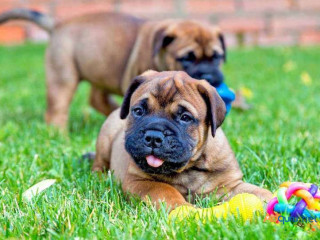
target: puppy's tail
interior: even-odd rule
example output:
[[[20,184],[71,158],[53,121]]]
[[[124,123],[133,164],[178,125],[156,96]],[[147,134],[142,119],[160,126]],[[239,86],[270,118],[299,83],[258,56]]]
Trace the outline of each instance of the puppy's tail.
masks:
[[[32,22],[36,24],[43,29],[49,32],[49,33],[53,30],[55,23],[54,19],[47,15],[41,13],[37,11],[26,9],[20,8],[16,8],[0,14],[0,24],[4,23],[10,20],[16,19],[21,20],[27,20]]]

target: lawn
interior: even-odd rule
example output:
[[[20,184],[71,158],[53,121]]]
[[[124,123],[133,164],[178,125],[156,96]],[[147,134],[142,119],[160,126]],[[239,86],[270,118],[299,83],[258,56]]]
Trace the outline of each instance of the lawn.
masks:
[[[296,238],[303,239],[320,238],[320,232],[310,232],[291,224],[277,225],[263,222],[263,217],[257,219],[252,223],[245,223],[235,220],[217,222],[169,224],[167,220],[168,215],[164,210],[158,211],[134,198],[126,199],[118,184],[108,175],[99,176],[90,172],[90,162],[79,160],[81,155],[89,151],[94,151],[96,138],[105,117],[89,107],[88,102],[89,85],[85,83],[81,84],[72,104],[68,135],[62,133],[44,123],[43,116],[46,104],[45,100],[44,45],[29,45],[10,47],[0,47],[0,238],[33,238],[66,239],[70,238],[105,239],[254,239],[287,239]],[[280,183],[287,180],[320,183],[320,133],[319,128],[320,106],[320,47],[304,48],[295,48],[243,49],[230,51],[227,64],[224,68],[228,85],[235,89],[241,88],[246,92],[253,107],[250,111],[243,112],[232,110],[225,122],[223,127],[244,173],[245,181],[256,184],[274,191]],[[30,202],[23,201],[22,193],[37,182],[51,178],[57,179],[57,183],[36,197]],[[212,196],[197,202],[198,206],[206,207],[216,205],[216,199]]]

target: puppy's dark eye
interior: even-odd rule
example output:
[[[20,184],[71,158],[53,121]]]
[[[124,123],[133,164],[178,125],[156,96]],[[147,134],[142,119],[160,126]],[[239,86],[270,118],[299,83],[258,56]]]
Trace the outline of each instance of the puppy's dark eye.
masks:
[[[214,51],[212,57],[213,60],[222,58],[224,56],[216,51]]]
[[[132,114],[137,117],[139,117],[143,115],[144,113],[144,109],[141,107],[134,107],[132,110]]]
[[[186,55],[186,60],[193,61],[197,60],[196,59],[196,57],[194,53],[193,52],[189,52],[187,56]]]
[[[188,113],[183,113],[180,118],[180,121],[187,123],[192,122],[193,121],[193,117]]]
[[[177,59],[178,61],[185,62],[194,62],[196,60],[196,56],[195,55],[193,52],[188,52],[188,54],[182,57]]]

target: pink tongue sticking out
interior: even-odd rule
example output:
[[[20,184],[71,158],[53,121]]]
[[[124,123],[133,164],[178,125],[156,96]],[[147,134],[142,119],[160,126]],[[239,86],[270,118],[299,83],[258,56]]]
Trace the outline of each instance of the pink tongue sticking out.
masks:
[[[147,156],[146,158],[148,165],[149,165],[155,168],[160,167],[164,162],[163,160],[159,159],[152,155]]]

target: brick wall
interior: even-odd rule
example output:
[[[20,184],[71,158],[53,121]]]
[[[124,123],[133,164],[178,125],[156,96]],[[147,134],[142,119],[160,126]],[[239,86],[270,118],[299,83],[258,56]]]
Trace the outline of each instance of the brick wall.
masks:
[[[214,24],[218,24],[226,34],[228,44],[233,46],[246,45],[301,45],[320,44],[320,0],[0,0],[0,12],[16,7],[27,7],[45,12],[59,19],[65,19],[88,12],[107,11],[123,12],[146,18],[154,19],[171,18],[191,18],[203,21],[208,21]],[[46,40],[48,37],[46,33],[35,26],[22,21],[13,21],[0,27],[0,43],[20,43],[26,40],[37,41]]]

